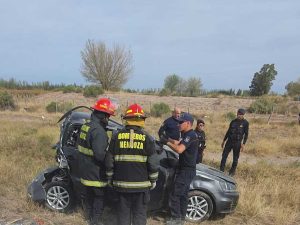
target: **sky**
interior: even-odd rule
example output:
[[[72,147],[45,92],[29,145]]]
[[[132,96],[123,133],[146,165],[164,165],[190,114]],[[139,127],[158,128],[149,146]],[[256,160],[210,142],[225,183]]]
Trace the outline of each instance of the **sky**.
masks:
[[[138,0],[118,0],[110,1],[88,0],[0,0],[0,78],[5,79],[14,78],[21,81],[34,82],[49,81],[55,84],[88,84],[80,72],[82,62],[80,53],[84,48],[87,40],[102,41],[109,47],[118,44],[131,51],[133,58],[133,74],[123,88],[142,89],[163,87],[165,77],[171,74],[176,74],[185,79],[192,77],[200,77],[205,90],[222,89],[248,89],[255,72],[259,72],[264,64],[274,64],[278,73],[271,90],[278,93],[284,93],[286,84],[300,78],[300,0],[292,0],[172,0],[167,1],[161,0],[142,1]]]

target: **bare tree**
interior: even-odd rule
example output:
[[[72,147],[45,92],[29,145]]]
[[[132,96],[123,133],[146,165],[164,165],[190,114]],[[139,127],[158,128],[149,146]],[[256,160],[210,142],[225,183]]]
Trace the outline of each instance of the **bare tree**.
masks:
[[[84,77],[89,81],[100,85],[105,90],[119,90],[127,81],[133,69],[132,64],[132,56],[131,52],[123,47],[116,45],[111,49],[108,49],[105,44],[106,43],[100,42],[96,43],[92,40],[88,40],[86,44],[85,48],[81,53],[81,57],[83,62],[81,72]]]

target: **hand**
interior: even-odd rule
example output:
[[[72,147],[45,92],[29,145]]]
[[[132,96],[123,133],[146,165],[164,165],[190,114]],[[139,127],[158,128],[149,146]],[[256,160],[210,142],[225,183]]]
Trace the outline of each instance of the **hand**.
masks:
[[[108,179],[107,182],[108,187],[112,188],[113,187],[112,184],[112,179]]]
[[[221,145],[222,148],[224,148],[224,142],[225,144],[224,140]]]
[[[160,143],[163,143],[161,144],[166,145],[168,141],[169,141],[167,137],[163,135],[161,135],[160,138]]]
[[[242,144],[241,145],[240,151],[243,152],[245,146],[246,145]]]
[[[155,182],[151,183],[150,191],[151,190],[153,190],[156,186],[156,182]]]

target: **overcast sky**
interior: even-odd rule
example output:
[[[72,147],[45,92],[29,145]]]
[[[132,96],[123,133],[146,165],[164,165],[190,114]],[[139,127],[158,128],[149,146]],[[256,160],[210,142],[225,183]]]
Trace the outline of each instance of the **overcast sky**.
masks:
[[[86,83],[80,72],[81,62],[80,51],[84,49],[85,44],[88,39],[105,42],[109,47],[116,43],[125,46],[132,51],[134,70],[132,75],[125,88],[162,88],[166,76],[174,73],[184,78],[193,76],[200,77],[205,89],[248,89],[255,72],[259,71],[264,64],[274,63],[278,74],[271,90],[276,92],[283,93],[288,82],[297,80],[300,76],[300,0],[174,0],[170,1],[158,0],[145,1],[139,0],[124,1],[116,0],[110,1],[88,0],[0,0],[0,78],[7,79],[12,77],[18,80],[30,82],[50,81],[51,83],[82,84]]]

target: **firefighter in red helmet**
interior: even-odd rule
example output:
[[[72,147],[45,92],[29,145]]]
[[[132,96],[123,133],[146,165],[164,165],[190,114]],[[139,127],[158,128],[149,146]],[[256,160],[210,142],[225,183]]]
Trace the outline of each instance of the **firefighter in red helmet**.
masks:
[[[104,188],[107,184],[104,162],[106,150],[108,143],[108,137],[106,131],[106,126],[107,126],[109,117],[115,114],[116,107],[109,98],[101,98],[91,107],[93,111],[91,115],[91,120],[84,124],[81,128],[78,144],[79,156],[79,167],[81,182],[84,186],[83,197],[83,204],[85,215],[90,225],[102,225],[101,219],[104,207],[103,204]]]
[[[146,215],[147,205],[150,199],[149,190],[155,188],[158,175],[158,166],[155,162],[153,156],[155,155],[154,142],[150,135],[143,130],[145,123],[146,116],[141,106],[137,104],[134,104],[129,106],[123,118],[125,121],[125,128],[119,131],[112,137],[106,157],[105,162],[107,172],[108,180],[112,185],[116,191],[118,196],[117,214],[118,216],[118,225],[145,225],[147,219]]]

